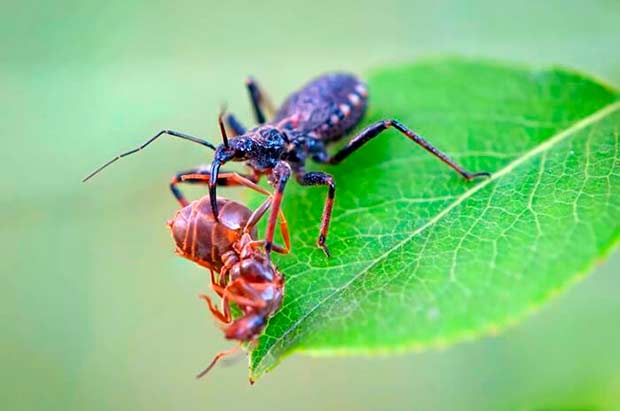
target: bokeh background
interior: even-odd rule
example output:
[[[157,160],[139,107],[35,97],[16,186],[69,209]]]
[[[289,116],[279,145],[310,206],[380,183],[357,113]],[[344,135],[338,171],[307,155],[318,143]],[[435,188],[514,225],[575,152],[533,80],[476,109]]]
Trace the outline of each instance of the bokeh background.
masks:
[[[253,73],[278,101],[308,78],[325,70],[344,69],[363,73],[373,66],[441,54],[494,57],[538,65],[559,64],[584,70],[620,86],[620,4],[617,0],[525,2],[460,1],[235,1],[191,0],[170,2],[84,1],[14,2],[0,1],[0,193],[1,220],[0,227],[0,399],[2,410],[93,410],[104,409],[271,410],[276,409],[325,410],[465,410],[561,410],[620,409],[620,257],[616,251],[593,275],[554,300],[534,316],[500,335],[435,351],[383,358],[315,358],[293,355],[253,387],[248,386],[245,358],[216,370],[199,383],[192,376],[219,350],[228,346],[196,297],[208,285],[204,271],[175,256],[165,223],[177,208],[165,185],[174,171],[209,161],[209,153],[190,144],[165,139],[130,160],[124,160],[87,185],[79,181],[93,167],[166,127],[216,139],[218,106],[225,101],[244,120],[251,119],[243,78]]]

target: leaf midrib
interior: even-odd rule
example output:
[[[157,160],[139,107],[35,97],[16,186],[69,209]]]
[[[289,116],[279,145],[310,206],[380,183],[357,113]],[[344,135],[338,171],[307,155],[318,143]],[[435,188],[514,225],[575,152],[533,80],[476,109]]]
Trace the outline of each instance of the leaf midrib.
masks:
[[[514,160],[498,171],[494,173],[487,179],[466,191],[453,202],[436,215],[405,238],[388,249],[382,254],[376,258],[365,268],[321,300],[292,324],[281,336],[277,338],[263,355],[256,368],[258,368],[271,352],[275,346],[288,336],[292,331],[296,329],[315,311],[334,296],[347,288],[378,264],[386,259],[390,254],[410,241],[417,235],[436,223],[451,211],[479,191],[493,182],[506,175],[523,163],[541,153],[546,151],[573,134],[597,122],[620,108],[619,100],[604,107],[576,122],[565,130],[559,132]]]

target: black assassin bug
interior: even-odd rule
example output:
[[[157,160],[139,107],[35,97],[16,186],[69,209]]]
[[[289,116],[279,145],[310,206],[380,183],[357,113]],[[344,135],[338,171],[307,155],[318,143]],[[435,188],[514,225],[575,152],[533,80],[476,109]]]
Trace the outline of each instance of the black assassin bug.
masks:
[[[490,176],[488,172],[471,173],[451,160],[446,155],[401,123],[393,119],[381,120],[364,129],[332,156],[327,151],[328,145],[341,139],[358,125],[366,111],[368,94],[366,84],[354,75],[347,73],[329,73],[321,76],[311,81],[298,91],[290,95],[277,112],[265,94],[251,78],[246,82],[258,127],[248,130],[231,114],[220,113],[219,122],[223,143],[217,147],[204,140],[171,130],[162,130],[139,147],[119,155],[103,165],[84,179],[86,181],[116,160],[141,150],[162,135],[166,134],[198,143],[215,151],[214,159],[210,167],[203,167],[176,174],[170,185],[173,194],[183,206],[189,204],[176,185],[181,181],[208,184],[211,206],[215,220],[218,216],[216,185],[238,185],[241,177],[256,183],[262,175],[266,175],[270,184],[276,189],[266,231],[266,250],[268,255],[272,248],[275,228],[284,190],[292,174],[299,184],[307,186],[323,185],[328,187],[328,195],[324,206],[317,245],[329,256],[326,241],[335,193],[335,183],[332,176],[321,171],[305,171],[305,162],[308,157],[321,164],[338,164],[367,142],[389,128],[394,128],[456,171],[467,180],[482,176]],[[251,170],[251,174],[242,176],[236,173],[220,171],[220,167],[230,161],[244,161]],[[197,174],[209,176],[209,179],[191,180],[183,177]],[[263,109],[273,115],[273,119],[267,122]],[[224,122],[233,133],[229,139]]]

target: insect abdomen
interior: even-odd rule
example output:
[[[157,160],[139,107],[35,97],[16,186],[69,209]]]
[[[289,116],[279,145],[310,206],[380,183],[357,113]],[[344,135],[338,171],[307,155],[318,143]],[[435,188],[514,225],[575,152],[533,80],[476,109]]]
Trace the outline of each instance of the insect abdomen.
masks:
[[[205,196],[199,200],[195,201],[178,211],[174,218],[168,223],[177,247],[177,253],[199,264],[219,272],[223,265],[222,256],[233,249],[233,244],[239,240],[243,229],[251,214],[251,210],[241,204],[231,200],[218,198],[219,222],[215,221],[212,214],[209,197]],[[250,236],[255,237],[257,231],[253,230]]]
[[[288,118],[298,117],[297,129],[306,132],[313,132],[320,138],[326,141],[332,141],[341,138],[354,128],[364,115],[367,105],[367,87],[361,80],[352,74],[344,73],[334,73],[321,76],[308,83],[299,91],[289,96],[276,115],[275,122]]]

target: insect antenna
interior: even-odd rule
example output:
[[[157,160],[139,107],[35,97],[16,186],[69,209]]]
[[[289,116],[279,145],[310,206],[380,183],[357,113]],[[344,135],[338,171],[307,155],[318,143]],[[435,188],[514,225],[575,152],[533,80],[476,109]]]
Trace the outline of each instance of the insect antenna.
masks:
[[[224,146],[227,148],[229,147],[227,134],[225,126],[223,120],[223,116],[225,115],[226,111],[226,106],[227,105],[223,104],[220,111],[218,118],[218,122],[223,142]]]
[[[144,143],[138,147],[118,155],[107,162],[95,170],[82,180],[83,183],[87,181],[107,167],[122,158],[130,155],[142,150],[162,135],[166,134],[186,140],[205,146],[215,151],[216,147],[212,144],[204,140],[182,133],[171,130],[162,130],[154,136],[149,139]]]

